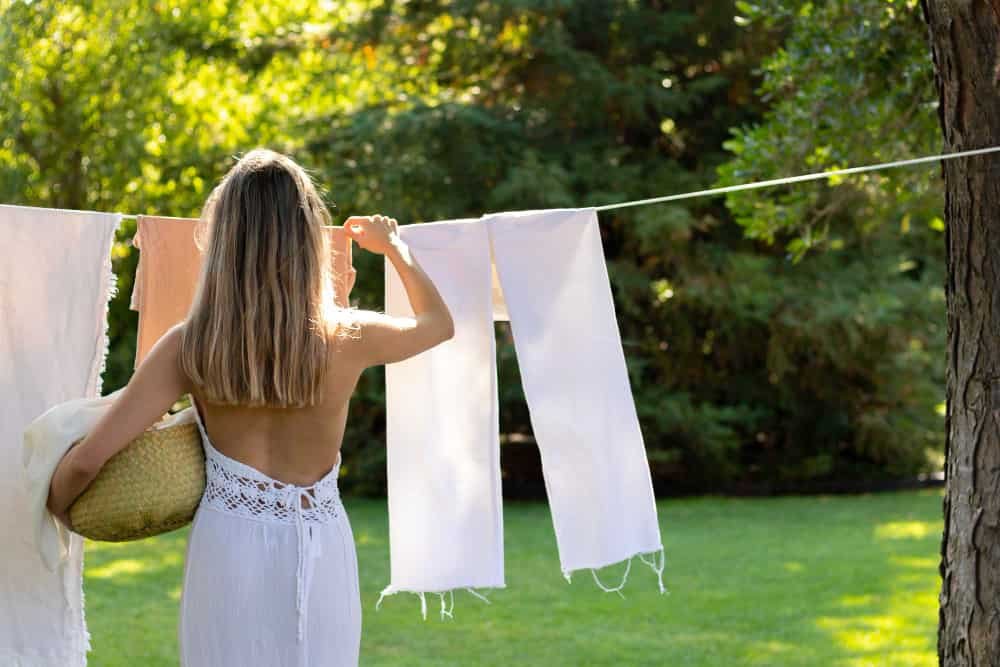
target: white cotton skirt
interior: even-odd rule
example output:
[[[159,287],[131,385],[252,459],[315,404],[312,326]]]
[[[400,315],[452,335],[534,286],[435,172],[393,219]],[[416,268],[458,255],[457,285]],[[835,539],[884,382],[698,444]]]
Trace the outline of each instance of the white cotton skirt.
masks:
[[[357,667],[359,659],[362,618],[356,549],[350,522],[339,495],[337,480],[341,460],[319,481],[308,487],[284,484],[247,465],[226,456],[213,447],[199,418],[206,458],[206,491],[193,519],[186,553],[178,630],[180,667]]]

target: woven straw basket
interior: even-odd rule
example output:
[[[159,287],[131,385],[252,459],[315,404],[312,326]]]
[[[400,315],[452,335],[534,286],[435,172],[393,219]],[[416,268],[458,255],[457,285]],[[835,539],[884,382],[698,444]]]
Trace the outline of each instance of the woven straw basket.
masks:
[[[197,424],[189,422],[158,428],[149,429],[108,460],[86,490],[70,506],[69,515],[73,531],[92,540],[116,542],[136,540],[178,529],[191,522],[205,489],[206,480],[204,451]]]

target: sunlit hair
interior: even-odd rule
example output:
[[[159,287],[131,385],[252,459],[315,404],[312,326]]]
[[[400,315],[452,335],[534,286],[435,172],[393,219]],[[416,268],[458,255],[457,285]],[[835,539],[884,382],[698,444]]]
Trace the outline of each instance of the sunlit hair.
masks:
[[[341,308],[334,299],[331,249],[322,227],[330,223],[330,215],[308,173],[287,156],[265,149],[256,149],[246,153],[211,192],[196,226],[196,244],[205,256],[194,298],[181,334],[180,365],[210,403],[298,408],[313,405],[321,400],[330,340],[351,330],[353,308]]]

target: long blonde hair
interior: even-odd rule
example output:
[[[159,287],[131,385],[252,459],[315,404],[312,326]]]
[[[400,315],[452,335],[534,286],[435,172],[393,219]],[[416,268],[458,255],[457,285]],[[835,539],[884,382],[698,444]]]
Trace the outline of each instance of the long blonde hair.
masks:
[[[289,157],[260,147],[245,154],[213,190],[205,204],[196,229],[196,243],[204,254],[200,277],[181,337],[179,359],[182,369],[212,403],[281,407],[303,407],[316,404],[320,399],[327,366],[329,337],[343,331],[353,308],[342,308],[335,303],[330,246],[321,227],[330,224],[330,215],[309,174]]]

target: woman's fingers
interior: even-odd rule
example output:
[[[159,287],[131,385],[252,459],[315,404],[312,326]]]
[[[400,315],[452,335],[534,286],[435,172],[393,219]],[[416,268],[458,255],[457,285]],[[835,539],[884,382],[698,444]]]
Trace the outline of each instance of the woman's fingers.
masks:
[[[351,216],[344,222],[344,226],[361,226],[366,223],[370,223],[373,217],[369,216]]]
[[[344,222],[343,227],[348,236],[363,248],[372,252],[383,253],[391,244],[391,239],[398,231],[398,222],[393,218],[379,214],[369,216],[351,216]]]
[[[369,216],[351,216],[342,224],[345,231],[350,237],[355,239],[364,234],[365,228],[371,219]]]

